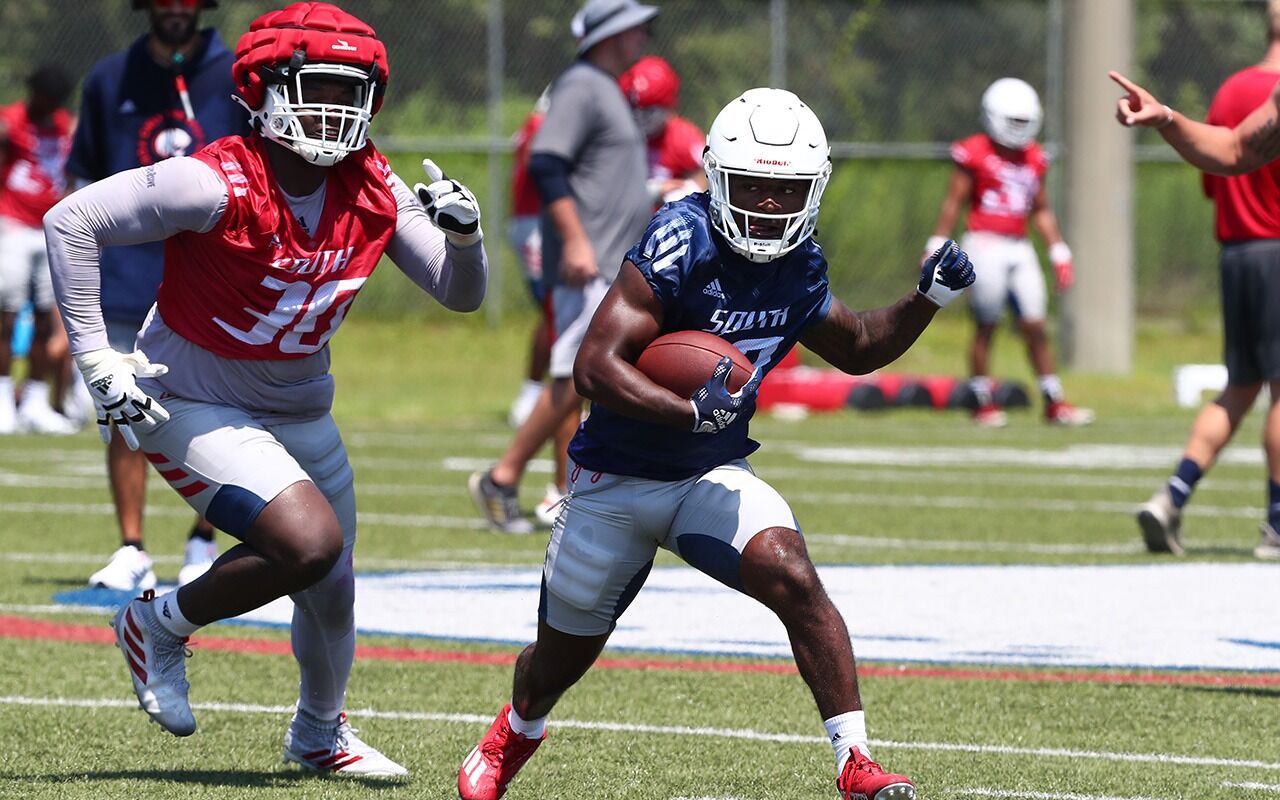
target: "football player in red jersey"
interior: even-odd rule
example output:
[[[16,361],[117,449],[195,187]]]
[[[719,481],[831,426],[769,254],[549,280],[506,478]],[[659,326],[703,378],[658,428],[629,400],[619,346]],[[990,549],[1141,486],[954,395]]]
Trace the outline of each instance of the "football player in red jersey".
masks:
[[[366,137],[369,124],[381,104],[389,73],[385,48],[368,25],[328,3],[301,2],[257,18],[237,46],[233,74],[240,100],[252,116],[255,133],[219,139],[190,157],[178,157],[109,177],[66,198],[44,218],[58,301],[70,328],[71,350],[97,403],[104,437],[114,432],[139,448],[190,506],[240,541],[196,581],[158,597],[149,592],[123,606],[113,622],[141,707],[165,729],[181,737],[195,732],[183,657],[185,639],[202,626],[246,612],[288,594],[295,604],[291,643],[301,671],[299,704],[284,739],[285,759],[308,769],[371,777],[404,776],[405,769],[356,737],[342,710],[355,649],[353,549],[356,519],[352,469],[330,411],[333,392],[328,343],[384,252],[415,283],[452,311],[473,311],[483,299],[488,275],[477,202],[471,192],[425,160],[430,183],[410,190]],[[165,271],[162,288],[132,354],[109,349],[98,303],[98,258],[103,245],[165,240]]]
[[[61,339],[61,327],[53,310],[53,297],[40,218],[60,199],[65,189],[65,165],[70,148],[73,121],[65,106],[75,84],[60,67],[48,65],[37,68],[28,78],[29,98],[0,108],[0,435],[19,431],[58,434],[74,433],[78,426],[52,408],[49,398],[50,384],[60,385],[57,375],[61,367],[50,347]],[[28,355],[28,368],[20,405],[15,404],[16,389],[11,378],[11,341],[18,313],[30,302],[34,318],[34,334]]]
[[[1012,304],[1044,402],[1044,420],[1051,424],[1074,426],[1092,423],[1094,412],[1067,404],[1045,328],[1047,309],[1046,286],[1035,251],[1026,237],[1027,222],[1033,223],[1047,245],[1059,292],[1067,290],[1073,282],[1072,253],[1062,238],[1043,183],[1050,161],[1035,140],[1043,114],[1038,97],[1030,85],[1016,78],[1000,78],[985,91],[981,101],[984,131],[952,144],[951,154],[955,165],[934,231],[924,247],[926,257],[951,235],[962,205],[969,203],[967,231],[960,244],[971,256],[977,277],[969,296],[977,330],[970,350],[971,388],[976,400],[975,423],[985,427],[1003,427],[1008,420],[994,399],[989,367],[991,341],[1006,304]]]
[[[657,56],[646,56],[638,61],[619,77],[620,86],[635,110],[636,121],[647,139],[648,151],[648,188],[655,207],[708,188],[702,165],[702,156],[706,143],[705,133],[695,124],[676,113],[680,83],[679,76],[666,60]]]

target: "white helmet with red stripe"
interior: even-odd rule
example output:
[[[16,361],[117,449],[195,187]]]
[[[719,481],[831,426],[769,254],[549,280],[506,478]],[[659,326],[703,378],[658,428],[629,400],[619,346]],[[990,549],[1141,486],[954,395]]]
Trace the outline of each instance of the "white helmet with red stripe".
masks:
[[[332,4],[320,2],[299,2],[257,18],[238,42],[232,71],[239,98],[264,137],[291,149],[310,163],[329,167],[366,145],[369,123],[381,104],[389,73],[386,49],[370,26]],[[315,86],[321,81],[348,86],[350,90],[343,102],[315,95]]]
[[[770,88],[756,88],[747,91],[724,108],[712,123],[703,159],[711,200],[711,218],[717,229],[735,250],[755,262],[770,261],[794,249],[814,233],[821,199],[831,172],[830,150],[822,124],[812,110],[790,91]],[[730,203],[729,181],[732,176],[780,179],[809,180],[809,186],[804,206],[794,214],[769,214],[734,206]],[[750,231],[752,218],[782,220],[784,226],[780,238],[752,238]]]

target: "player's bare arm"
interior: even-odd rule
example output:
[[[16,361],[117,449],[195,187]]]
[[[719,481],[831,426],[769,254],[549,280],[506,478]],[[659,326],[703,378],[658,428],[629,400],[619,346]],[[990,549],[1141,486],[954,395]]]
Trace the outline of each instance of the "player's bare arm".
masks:
[[[1204,171],[1224,175],[1237,175],[1249,172],[1280,156],[1280,109],[1274,94],[1234,128],[1210,125],[1192,120],[1161,103],[1148,91],[1113,70],[1108,76],[1127,92],[1117,102],[1117,120],[1126,127],[1142,126],[1157,129],[1168,143],[1189,163]]]
[[[800,341],[834,366],[850,374],[865,374],[893,362],[904,353],[925,329],[938,309],[947,305],[973,283],[975,275],[967,254],[954,241],[948,240],[921,263],[921,279],[916,289],[892,306],[856,314],[834,297],[826,317],[803,334]]]
[[[918,292],[913,291],[892,306],[856,313],[839,300],[833,298],[831,308],[825,319],[811,327],[799,340],[803,344],[833,366],[849,374],[866,374],[893,362],[909,349],[933,318],[939,307]]]
[[[632,418],[687,429],[693,424],[693,414],[688,400],[654,383],[634,366],[644,348],[660,334],[663,314],[661,305],[639,269],[625,260],[617,277],[595,314],[585,336],[574,365],[574,379],[577,392],[584,397]]]

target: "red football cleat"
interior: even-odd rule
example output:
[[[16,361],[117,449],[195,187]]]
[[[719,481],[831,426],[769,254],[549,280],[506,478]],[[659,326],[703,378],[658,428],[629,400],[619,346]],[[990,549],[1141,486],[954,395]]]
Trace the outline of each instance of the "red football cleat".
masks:
[[[842,800],[914,800],[916,795],[914,786],[911,780],[903,775],[885,773],[882,767],[855,747],[850,748],[851,755],[837,781],[837,787],[840,792]]]
[[[1064,401],[1048,402],[1045,409],[1045,421],[1049,424],[1070,427],[1077,427],[1091,424],[1095,418],[1094,412],[1089,409],[1076,407]]]
[[[1006,412],[1001,409],[995,404],[988,404],[979,407],[974,412],[973,418],[976,425],[985,428],[996,428],[1005,427],[1008,423]]]
[[[497,800],[503,796],[509,783],[547,736],[533,740],[512,730],[508,722],[508,714],[511,707],[508,703],[500,712],[482,740],[466,757],[460,769],[458,779],[458,792],[461,800]]]

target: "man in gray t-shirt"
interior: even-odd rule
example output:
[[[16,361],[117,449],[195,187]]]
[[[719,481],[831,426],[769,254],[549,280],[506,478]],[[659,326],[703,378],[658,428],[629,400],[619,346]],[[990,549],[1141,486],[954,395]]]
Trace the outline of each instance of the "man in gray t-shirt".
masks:
[[[492,527],[505,533],[531,533],[533,525],[520,515],[517,486],[528,463],[547,440],[555,436],[556,486],[561,493],[564,488],[567,443],[576,429],[582,403],[573,386],[572,371],[577,351],[595,310],[619,270],[626,252],[644,232],[653,211],[646,190],[646,141],[618,84],[618,77],[640,57],[647,39],[646,25],[659,11],[632,0],[588,0],[570,24],[578,43],[578,59],[551,84],[547,115],[531,144],[528,170],[543,203],[542,222],[544,280],[551,290],[556,335],[548,371],[553,379],[497,464],[489,471],[471,475],[469,486],[473,499]]]

